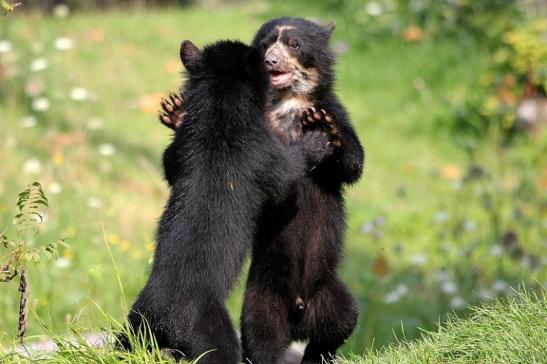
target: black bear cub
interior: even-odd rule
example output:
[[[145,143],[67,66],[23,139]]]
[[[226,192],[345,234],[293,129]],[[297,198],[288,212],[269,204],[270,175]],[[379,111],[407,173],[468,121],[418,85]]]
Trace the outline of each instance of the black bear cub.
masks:
[[[144,330],[144,318],[160,347],[171,349],[176,356],[192,360],[207,352],[199,363],[231,364],[240,363],[241,351],[239,342],[224,304],[226,298],[241,270],[245,258],[253,243],[257,217],[266,202],[284,200],[296,181],[331,153],[326,134],[318,132],[310,132],[298,143],[283,145],[272,135],[265,120],[265,110],[269,81],[259,52],[239,42],[220,41],[201,50],[186,40],[181,47],[181,58],[188,75],[184,89],[187,105],[183,124],[176,130],[175,138],[164,154],[164,166],[172,189],[158,228],[156,251],[149,279],[134,304],[128,319],[134,331]]]
[[[263,210],[255,243],[247,284],[241,321],[242,341],[245,363],[261,364],[278,363],[283,352],[292,340],[308,341],[302,360],[304,364],[334,363],[337,350],[353,332],[358,316],[356,301],[346,286],[338,277],[336,272],[342,253],[345,228],[344,187],[357,181],[363,172],[364,151],[352,126],[347,112],[334,93],[334,56],[328,44],[334,25],[322,26],[300,18],[279,18],[264,24],[255,35],[253,46],[260,50],[270,76],[272,91],[267,121],[280,140],[289,145],[305,137],[307,128],[325,127],[333,137],[334,152],[318,164],[311,173],[300,178],[290,198],[280,204],[271,204]],[[302,118],[307,125],[303,130],[300,126]]]

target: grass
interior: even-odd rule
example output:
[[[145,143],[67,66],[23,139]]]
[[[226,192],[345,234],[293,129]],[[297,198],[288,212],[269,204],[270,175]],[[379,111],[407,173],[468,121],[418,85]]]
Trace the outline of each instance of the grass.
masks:
[[[493,304],[471,307],[471,313],[467,319],[454,318],[444,323],[434,332],[424,331],[420,340],[397,342],[380,351],[370,351],[367,355],[339,358],[338,364],[409,363],[527,363],[544,363],[547,359],[547,328],[545,324],[547,317],[547,295],[545,291],[538,294],[521,291],[507,299],[497,300]],[[150,352],[145,349],[149,341],[144,338],[131,338],[136,350],[131,353],[115,351],[110,344],[100,349],[89,346],[78,332],[74,332],[76,339],[71,341],[48,330],[48,334],[59,347],[58,352],[33,359],[40,363],[117,363],[121,361],[129,363],[169,363],[155,345]],[[4,356],[3,363],[7,364],[25,362],[26,354]]]
[[[130,304],[145,282],[153,247],[154,231],[168,192],[161,176],[160,156],[171,134],[155,120],[159,99],[181,83],[178,49],[181,39],[190,39],[201,45],[219,38],[237,38],[247,42],[266,18],[284,9],[265,9],[254,4],[212,9],[171,9],[137,12],[79,13],[62,20],[33,14],[14,13],[1,22],[0,40],[9,40],[14,50],[0,55],[0,201],[0,227],[10,227],[17,193],[35,179],[43,183],[51,205],[41,235],[46,241],[66,235],[71,246],[52,267],[42,263],[30,268],[32,310],[49,328],[56,327],[62,335],[75,326],[81,332],[107,326],[109,321],[97,307],[119,322],[125,315],[124,300]],[[346,256],[339,272],[360,301],[360,324],[342,352],[359,354],[394,341],[403,327],[408,340],[420,336],[419,327],[432,330],[438,320],[445,320],[453,310],[465,317],[467,304],[475,304],[511,294],[509,287],[524,283],[531,289],[542,289],[539,284],[547,281],[545,242],[547,227],[545,220],[547,145],[546,133],[518,139],[510,148],[500,147],[495,135],[484,135],[474,153],[467,153],[442,123],[450,114],[447,100],[460,97],[476,84],[490,56],[481,44],[440,41],[406,43],[397,38],[369,38],[365,44],[340,18],[332,44],[349,48],[337,58],[337,89],[367,150],[367,165],[363,181],[347,190],[348,222]],[[18,297],[16,284],[0,286],[0,345],[10,346],[15,335]],[[235,289],[228,302],[233,319],[238,322],[243,284]],[[490,177],[477,180],[465,179],[469,171],[478,166]],[[63,44],[62,36],[73,41],[71,50],[58,50],[54,44]],[[503,245],[502,235],[514,231],[518,241]],[[36,319],[30,323],[30,335],[44,333]],[[35,110],[41,96],[50,101],[49,110]],[[104,240],[110,246],[119,270],[115,272]],[[44,71],[35,66],[45,59],[49,65]],[[311,9],[297,14],[318,17]],[[124,294],[119,290],[118,277],[123,284]]]
[[[379,352],[373,352],[362,358],[356,358],[340,360],[340,364],[405,363],[542,363],[547,362],[547,328],[545,324],[547,317],[547,298],[545,291],[537,295],[524,292],[518,293],[516,297],[505,300],[498,300],[492,305],[473,307],[470,315],[466,320],[456,319],[444,323],[436,332],[425,332],[420,340],[395,344]]]

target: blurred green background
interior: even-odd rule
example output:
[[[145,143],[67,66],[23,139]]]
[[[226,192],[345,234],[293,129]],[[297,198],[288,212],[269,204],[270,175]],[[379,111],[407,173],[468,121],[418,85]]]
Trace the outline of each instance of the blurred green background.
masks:
[[[532,289],[545,289],[547,282],[547,7],[543,1],[478,0],[278,1],[28,1],[0,21],[0,230],[12,235],[16,195],[32,181],[42,182],[51,203],[39,240],[47,241],[66,236],[70,245],[52,265],[45,262],[29,266],[32,311],[63,332],[69,325],[98,331],[103,323],[97,306],[119,320],[124,317],[123,298],[130,304],[145,282],[154,246],[154,232],[169,190],[162,179],[161,154],[172,134],[156,120],[160,97],[179,87],[182,81],[178,50],[181,40],[189,39],[200,45],[225,37],[249,42],[260,25],[274,16],[289,15],[337,23],[331,45],[337,53],[337,89],[367,150],[366,174],[359,184],[347,190],[348,225],[346,254],[340,272],[360,301],[360,324],[343,350],[356,353],[403,338],[414,338],[454,313],[465,317],[467,306],[514,293],[511,288],[523,284]],[[0,346],[15,339],[19,299],[16,282],[0,285]],[[238,321],[244,278],[228,301],[234,320]],[[125,291],[123,297],[106,245],[110,244]],[[30,334],[41,334],[40,326],[31,321]],[[0,246],[0,263],[8,252]]]

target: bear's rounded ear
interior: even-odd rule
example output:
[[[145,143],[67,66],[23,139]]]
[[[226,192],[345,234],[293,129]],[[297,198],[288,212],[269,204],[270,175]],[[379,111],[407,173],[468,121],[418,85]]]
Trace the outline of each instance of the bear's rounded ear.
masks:
[[[189,40],[186,40],[182,42],[180,50],[180,56],[182,63],[187,70],[195,69],[199,64],[201,60],[202,54],[201,50],[197,47]]]
[[[328,25],[323,26],[323,28],[327,35],[327,38],[331,38],[330,37],[335,28],[335,24],[334,21],[332,21],[327,24]]]

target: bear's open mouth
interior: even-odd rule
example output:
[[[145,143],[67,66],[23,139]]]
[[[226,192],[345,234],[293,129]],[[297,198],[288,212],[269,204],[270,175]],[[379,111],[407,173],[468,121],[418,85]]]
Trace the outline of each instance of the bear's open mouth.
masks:
[[[273,86],[276,87],[282,87],[286,86],[290,83],[292,74],[291,72],[274,71],[270,71],[271,81]]]

